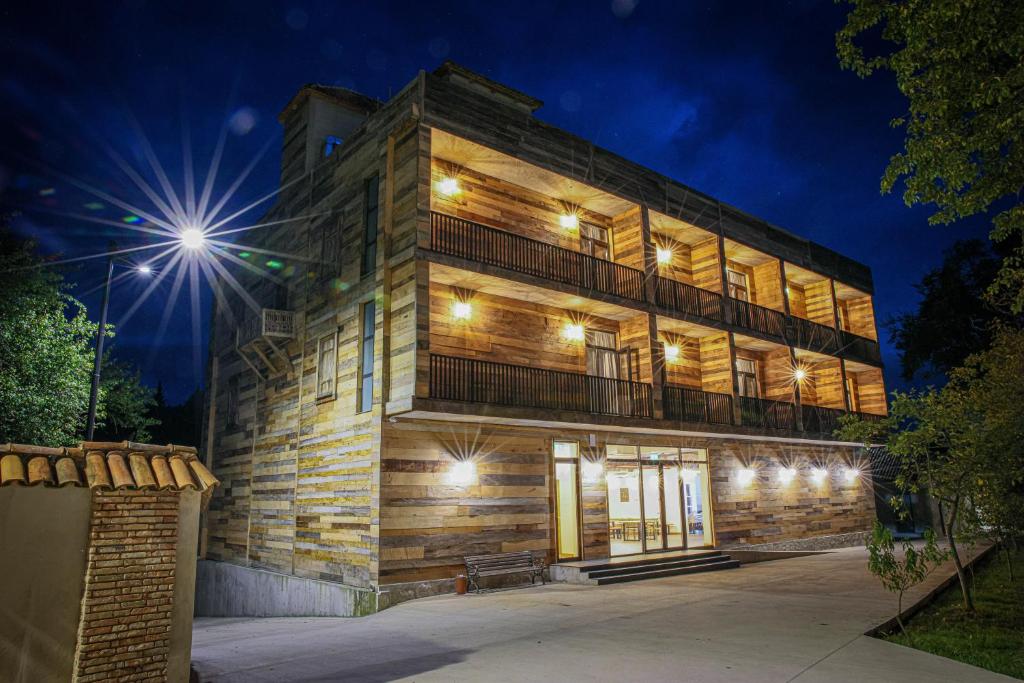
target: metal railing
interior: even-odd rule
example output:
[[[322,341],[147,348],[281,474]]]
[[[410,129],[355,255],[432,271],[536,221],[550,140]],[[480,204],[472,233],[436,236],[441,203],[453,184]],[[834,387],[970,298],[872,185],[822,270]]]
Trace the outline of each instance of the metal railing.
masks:
[[[867,362],[876,364],[881,362],[880,348],[877,341],[857,335],[844,329],[841,333],[841,346],[840,353],[846,357],[850,357]]]
[[[664,403],[663,404],[665,419],[714,424],[733,424],[733,410],[732,395],[710,392],[674,385],[665,385],[663,392]]]
[[[430,357],[430,397],[436,399],[511,406],[646,418],[654,417],[650,384],[473,359],[436,355]]]
[[[661,307],[718,321],[724,321],[724,312],[723,299],[720,294],[667,278],[658,277],[656,281],[656,304]]]
[[[775,429],[796,430],[796,411],[793,403],[760,398],[739,396],[738,399],[741,417],[741,425]]]
[[[735,325],[760,332],[767,335],[781,338],[785,338],[786,328],[786,316],[782,312],[738,299],[729,298],[733,316],[733,321]]]
[[[794,345],[809,350],[833,354],[838,350],[838,340],[835,328],[796,316],[790,316],[790,331],[788,336]]]
[[[805,404],[801,406],[801,411],[803,426],[803,431],[819,433],[827,435],[832,435],[839,426],[839,419],[848,413],[844,410]]]
[[[295,313],[291,311],[263,308],[256,314],[250,314],[237,329],[236,346],[243,346],[259,338],[292,339],[295,335]]]
[[[637,301],[645,301],[644,272],[617,263],[517,235],[513,233],[436,212],[431,212],[431,249],[438,252],[508,269],[513,271]]]

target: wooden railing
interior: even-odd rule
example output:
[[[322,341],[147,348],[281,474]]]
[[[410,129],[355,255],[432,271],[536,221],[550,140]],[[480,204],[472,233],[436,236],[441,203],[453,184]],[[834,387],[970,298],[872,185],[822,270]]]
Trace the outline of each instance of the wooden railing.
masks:
[[[670,279],[658,276],[656,290],[656,305],[675,311],[698,316],[717,321],[724,321],[724,312],[723,299],[720,294]]]
[[[839,419],[848,413],[844,410],[811,405],[801,405],[801,411],[803,426],[803,431],[819,433],[827,435],[832,435],[839,426]]]
[[[746,426],[776,429],[796,430],[796,418],[795,405],[792,403],[759,398],[738,396],[741,416],[741,423]]]
[[[709,392],[675,385],[665,385],[664,390],[664,415],[666,419],[690,422],[717,424],[733,424],[733,410],[732,397],[727,394]]]
[[[850,357],[867,362],[877,364],[881,362],[881,355],[879,345],[877,341],[854,334],[854,333],[843,330],[840,335],[841,337],[841,344],[840,353],[846,357]]]
[[[645,300],[644,272],[617,263],[531,239],[512,233],[437,212],[431,212],[431,250],[537,277],[638,301]]]
[[[790,316],[790,329],[788,337],[794,346],[814,351],[833,354],[838,350],[838,340],[835,328],[795,316]]]
[[[430,359],[430,397],[436,399],[543,409],[573,411],[596,414],[651,418],[653,414],[650,384],[480,360],[431,354]]]
[[[786,330],[786,317],[784,313],[744,301],[730,298],[729,300],[732,311],[734,325],[757,331],[763,334],[784,339]]]

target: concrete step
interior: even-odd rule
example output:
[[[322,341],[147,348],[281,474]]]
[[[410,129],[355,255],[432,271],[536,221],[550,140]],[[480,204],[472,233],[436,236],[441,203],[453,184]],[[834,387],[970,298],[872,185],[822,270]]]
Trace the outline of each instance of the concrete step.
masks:
[[[721,560],[709,561],[702,564],[697,564],[665,569],[635,571],[631,573],[623,573],[594,579],[598,585],[604,585],[672,576],[739,568],[739,562],[725,556]]]
[[[678,555],[654,553],[642,558],[627,561],[610,559],[600,564],[588,564],[585,569],[581,569],[582,572],[604,571],[608,569],[631,568],[676,561],[713,558],[722,556],[722,552],[717,550],[709,550],[707,551]]]
[[[709,555],[703,554],[697,557],[690,556],[667,558],[652,562],[648,561],[641,564],[631,563],[623,565],[616,565],[595,569],[588,569],[586,573],[588,578],[595,579],[610,576],[635,573],[641,571],[653,571],[705,564],[726,559],[732,559],[717,552]]]

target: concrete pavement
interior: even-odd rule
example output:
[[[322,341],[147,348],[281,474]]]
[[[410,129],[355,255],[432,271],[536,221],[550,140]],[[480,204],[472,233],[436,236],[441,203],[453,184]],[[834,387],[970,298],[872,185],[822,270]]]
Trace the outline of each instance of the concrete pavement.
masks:
[[[465,596],[444,596],[413,601],[364,618],[196,619],[192,661],[205,681],[522,681],[554,680],[635,681],[928,681],[1012,681],[1004,676],[861,635],[893,615],[895,601],[866,570],[866,551],[858,547],[818,555],[747,565],[740,569],[601,587],[562,584]],[[952,573],[951,565],[933,574],[914,594],[921,595]]]

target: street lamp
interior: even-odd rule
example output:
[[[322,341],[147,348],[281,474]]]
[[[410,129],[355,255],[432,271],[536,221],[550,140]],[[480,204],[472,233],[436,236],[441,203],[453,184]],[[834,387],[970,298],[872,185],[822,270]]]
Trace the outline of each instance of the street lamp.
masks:
[[[126,265],[132,268],[139,274],[148,275],[152,273],[152,268],[147,264],[136,265],[113,257],[108,261],[108,269],[102,302],[96,345],[87,419],[86,434],[86,441],[92,441],[94,436],[99,385],[102,368],[102,359],[111,283],[115,265]]]

